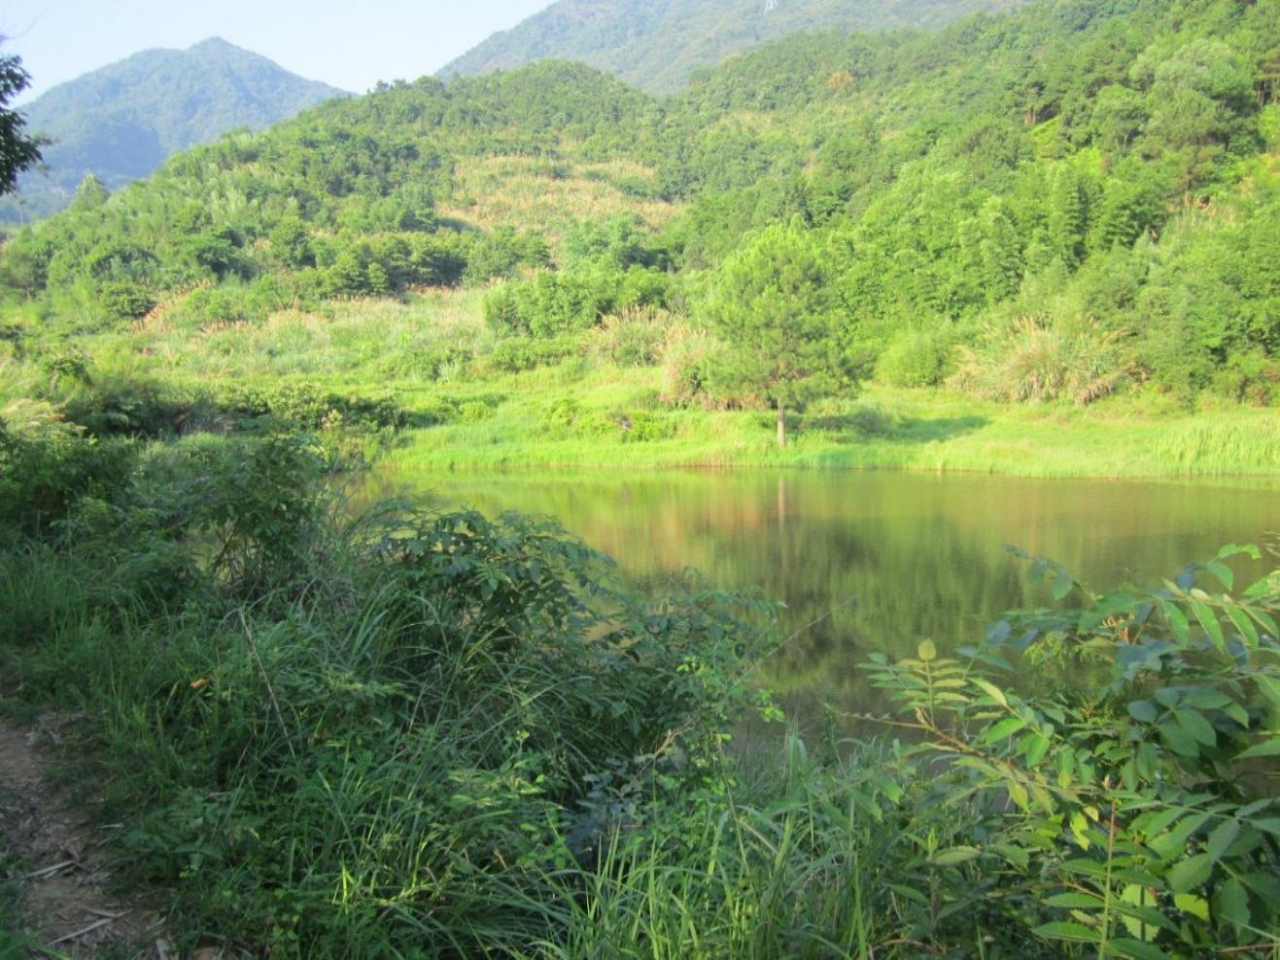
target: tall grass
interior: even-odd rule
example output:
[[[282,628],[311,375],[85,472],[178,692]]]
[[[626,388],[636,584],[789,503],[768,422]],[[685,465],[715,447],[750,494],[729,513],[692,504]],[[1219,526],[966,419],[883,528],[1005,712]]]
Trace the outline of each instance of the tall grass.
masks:
[[[177,926],[188,938],[285,955],[337,956],[415,953],[466,956],[514,949],[546,933],[552,913],[540,863],[584,857],[599,828],[585,804],[591,784],[607,774],[675,796],[705,775],[735,698],[732,666],[758,646],[760,634],[733,611],[769,611],[751,599],[715,595],[696,587],[652,607],[618,588],[609,562],[544,522],[383,509],[352,523],[309,491],[303,469],[319,467],[292,442],[268,440],[259,451],[229,448],[227,464],[200,459],[188,466],[204,475],[197,505],[188,500],[191,476],[147,489],[147,510],[195,509],[181,542],[188,553],[191,579],[158,598],[146,596],[124,559],[138,551],[168,552],[173,541],[154,532],[131,543],[75,518],[52,540],[20,539],[1,555],[5,620],[22,628],[4,637],[11,696],[84,715],[82,777],[101,779],[105,818],[127,822],[118,850],[131,880],[173,888]]]
[[[878,874],[886,842],[902,839],[884,823],[884,812],[899,789],[884,766],[876,773],[869,757],[859,757],[855,763],[830,767],[812,761],[800,740],[791,735],[778,755],[766,758],[773,773],[746,786],[727,781],[690,815],[672,817],[671,810],[654,808],[652,816],[666,819],[615,832],[603,851],[601,867],[587,878],[585,889],[564,899],[573,906],[564,940],[548,952],[557,957],[677,958],[682,957],[872,957],[887,939],[883,926],[884,887]]]

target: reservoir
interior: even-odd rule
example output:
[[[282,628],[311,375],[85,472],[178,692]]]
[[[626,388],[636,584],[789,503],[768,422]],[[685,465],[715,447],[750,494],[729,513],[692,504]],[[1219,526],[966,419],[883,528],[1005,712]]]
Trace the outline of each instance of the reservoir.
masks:
[[[807,727],[828,703],[844,716],[872,709],[880,700],[856,666],[877,650],[894,657],[913,656],[920,641],[930,639],[943,651],[981,641],[987,626],[1006,610],[1049,603],[1048,591],[1027,584],[1026,567],[1007,547],[1059,561],[1097,593],[1126,581],[1154,587],[1192,562],[1211,559],[1229,542],[1275,547],[1280,524],[1280,480],[1161,481],[1041,480],[972,475],[817,471],[665,471],[652,473],[451,474],[396,480],[392,488],[423,496],[442,507],[471,506],[491,515],[511,510],[553,517],[569,532],[616,559],[623,577],[636,588],[658,594],[673,575],[694,567],[717,589],[756,587],[781,604],[782,646],[761,665],[761,679],[778,692],[787,711]],[[1265,553],[1262,561],[1232,560],[1241,588],[1269,571],[1277,559]]]

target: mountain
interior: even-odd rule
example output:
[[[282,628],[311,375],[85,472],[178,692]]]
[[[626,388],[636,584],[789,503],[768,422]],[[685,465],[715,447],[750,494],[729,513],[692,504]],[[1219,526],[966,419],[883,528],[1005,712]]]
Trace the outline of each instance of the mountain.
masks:
[[[7,198],[0,207],[0,218],[11,222],[49,214],[67,205],[85,176],[92,174],[112,190],[149,175],[170,155],[196,145],[210,142],[236,128],[263,129],[328,99],[347,95],[344,91],[294,75],[267,59],[215,37],[185,50],[148,50],[55,87],[24,108],[29,131],[47,136],[52,142],[44,148],[45,168],[23,178],[17,198]]]
[[[1028,0],[560,0],[512,29],[495,34],[442,69],[441,76],[474,75],[512,68],[539,59],[565,59],[585,62],[653,93],[671,93],[683,88],[696,70],[788,35],[815,30],[870,31],[914,27],[934,29],[977,12],[1008,10]]]

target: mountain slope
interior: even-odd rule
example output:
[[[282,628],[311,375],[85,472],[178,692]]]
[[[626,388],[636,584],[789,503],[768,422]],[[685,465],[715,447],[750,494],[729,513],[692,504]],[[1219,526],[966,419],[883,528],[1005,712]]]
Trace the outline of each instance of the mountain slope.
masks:
[[[291,74],[271,61],[219,39],[209,39],[185,51],[150,49],[52,89],[25,108],[29,129],[53,140],[43,151],[46,169],[23,179],[18,201],[6,200],[0,216],[9,220],[50,213],[66,205],[85,176],[94,174],[111,190],[150,174],[171,154],[198,144],[210,142],[230,130],[245,127],[257,131],[344,92]]]
[[[1150,390],[1189,406],[1203,394],[1260,404],[1280,401],[1280,89],[1280,24],[1263,5],[1225,0],[1054,0],[929,31],[793,36],[709,70],[681,96],[660,100],[588,66],[551,60],[500,74],[392,85],[366,97],[333,101],[260,134],[239,134],[175,157],[147,181],[112,196],[84,189],[68,212],[15,234],[0,251],[0,298],[22,325],[38,315],[66,331],[122,330],[155,312],[159,326],[193,335],[231,323],[258,326],[282,311],[319,310],[326,301],[414,293],[425,287],[470,286],[489,338],[461,351],[451,342],[421,348],[402,370],[521,369],[583,354],[585,339],[699,324],[724,264],[771,227],[803,232],[830,274],[826,285],[841,323],[836,348],[854,370],[899,387],[947,385],[988,398],[1092,402],[1115,392]],[[700,361],[692,358],[665,395],[684,403],[722,402]]]
[[[1027,0],[605,0],[561,0],[509,31],[497,33],[441,70],[442,76],[473,75],[514,67],[533,60],[552,58],[583,61],[654,93],[670,93],[683,87],[694,71],[786,35],[813,30],[869,31],[908,27],[936,28],[979,11],[996,11],[1014,8]]]

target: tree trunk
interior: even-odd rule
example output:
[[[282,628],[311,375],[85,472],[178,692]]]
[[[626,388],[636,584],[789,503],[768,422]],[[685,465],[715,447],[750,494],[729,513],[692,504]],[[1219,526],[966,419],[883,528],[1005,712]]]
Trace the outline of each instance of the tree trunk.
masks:
[[[785,408],[780,402],[778,406],[777,427],[777,443],[780,448],[786,447],[786,429]]]

